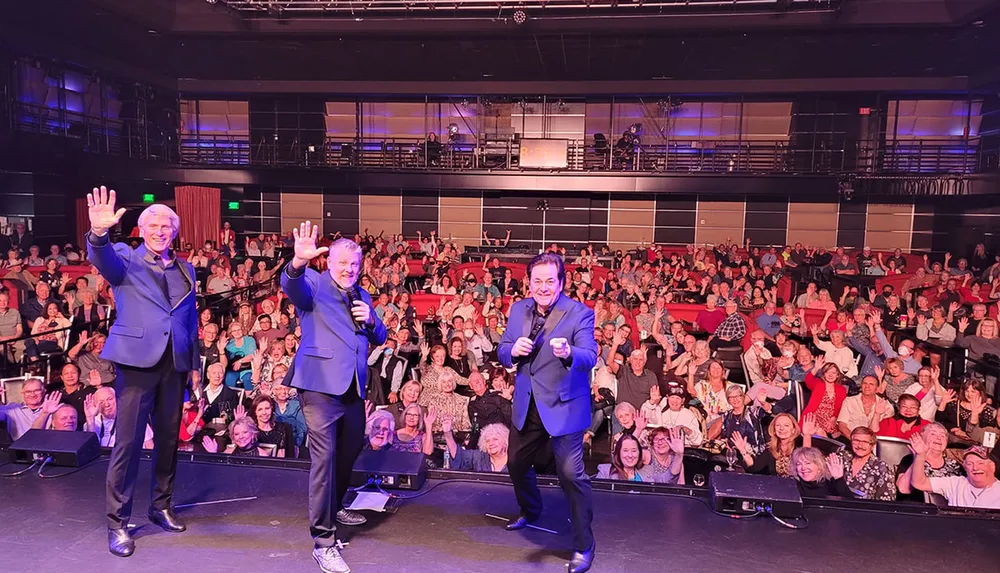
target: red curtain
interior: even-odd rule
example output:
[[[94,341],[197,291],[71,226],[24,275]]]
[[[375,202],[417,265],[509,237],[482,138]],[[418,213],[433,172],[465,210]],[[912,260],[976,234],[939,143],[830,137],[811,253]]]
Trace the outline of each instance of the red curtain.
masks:
[[[90,226],[89,217],[89,211],[86,197],[76,198],[75,207],[75,226],[74,243],[81,247],[86,244],[84,238],[85,234],[89,231]]]
[[[203,246],[206,240],[218,242],[221,225],[221,190],[217,188],[190,186],[180,186],[175,188],[176,210],[181,220],[179,239],[183,242],[191,243],[196,247]]]

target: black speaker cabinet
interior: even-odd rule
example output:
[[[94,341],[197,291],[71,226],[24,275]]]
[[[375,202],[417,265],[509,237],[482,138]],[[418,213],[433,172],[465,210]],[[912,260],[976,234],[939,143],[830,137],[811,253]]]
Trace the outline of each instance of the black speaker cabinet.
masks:
[[[48,457],[52,458],[48,465],[55,466],[78,467],[88,463],[96,458],[100,453],[100,445],[96,434],[92,432],[48,430],[31,429],[23,435],[9,447],[12,463],[27,463]]]
[[[709,477],[709,486],[712,505],[717,512],[740,515],[752,514],[769,507],[774,516],[785,518],[800,518],[803,514],[803,505],[796,483],[793,479],[770,476],[743,474],[732,472],[712,472]]]

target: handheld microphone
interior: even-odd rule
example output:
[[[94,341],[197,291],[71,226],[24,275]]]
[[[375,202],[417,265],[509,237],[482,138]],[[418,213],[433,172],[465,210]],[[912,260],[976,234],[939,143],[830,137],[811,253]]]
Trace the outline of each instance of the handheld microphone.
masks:
[[[348,311],[355,325],[357,334],[363,331],[363,325],[356,320],[354,320],[353,311],[355,302],[363,302],[360,291],[360,289],[356,282],[352,287],[346,290],[349,306]]]

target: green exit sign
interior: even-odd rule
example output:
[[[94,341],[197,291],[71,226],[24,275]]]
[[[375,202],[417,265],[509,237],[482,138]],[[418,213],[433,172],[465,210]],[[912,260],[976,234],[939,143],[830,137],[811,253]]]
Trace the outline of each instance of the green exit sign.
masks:
[[[234,211],[239,209],[239,202],[234,201],[230,201],[229,203],[228,201],[228,210]]]
[[[147,194],[143,194],[143,203],[147,204],[151,204],[155,202],[155,199],[154,194],[148,193]]]

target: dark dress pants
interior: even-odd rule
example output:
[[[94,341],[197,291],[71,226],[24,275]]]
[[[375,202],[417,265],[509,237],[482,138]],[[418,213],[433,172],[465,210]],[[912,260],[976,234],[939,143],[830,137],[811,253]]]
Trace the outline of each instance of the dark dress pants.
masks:
[[[536,477],[536,468],[541,471],[545,451],[551,435],[545,429],[532,396],[531,397],[525,422],[521,431],[512,426],[509,441],[508,470],[513,483],[516,497],[522,513],[532,519],[537,518],[542,512],[542,500]],[[590,549],[594,541],[591,525],[593,518],[591,483],[583,464],[583,431],[561,436],[551,436],[551,446],[555,459],[560,485],[569,502],[575,551],[585,551]]]
[[[115,444],[112,450],[107,476],[107,515],[109,528],[117,529],[126,527],[130,520],[136,479],[147,423],[151,421],[154,447],[152,455],[153,468],[151,508],[162,510],[170,508],[176,470],[180,424],[187,373],[178,372],[174,366],[172,349],[169,344],[159,362],[151,368],[138,368],[116,364],[117,376],[115,382],[117,413],[115,429]]]
[[[298,390],[306,423],[310,458],[309,509],[310,532],[317,548],[334,546],[336,526],[335,518],[348,488],[354,464],[364,444],[365,416],[364,404],[357,394],[355,383],[344,395],[338,396],[313,391]]]

